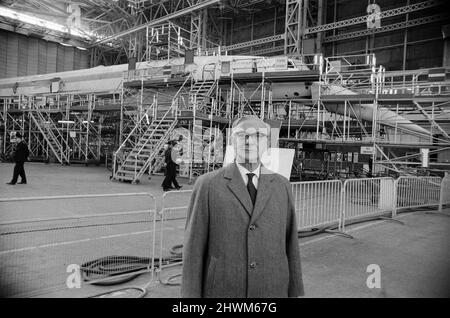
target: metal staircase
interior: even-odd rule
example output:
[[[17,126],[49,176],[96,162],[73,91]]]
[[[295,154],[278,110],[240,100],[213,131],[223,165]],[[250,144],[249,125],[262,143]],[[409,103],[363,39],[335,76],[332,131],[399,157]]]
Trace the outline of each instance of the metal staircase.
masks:
[[[178,114],[178,98],[183,91],[185,86],[190,82],[191,78],[189,75],[174,97],[170,106],[160,118],[158,112],[153,110],[157,109],[157,100],[146,110],[145,114],[129,134],[115,154],[114,159],[113,180],[130,181],[137,184],[145,171],[154,171],[157,165],[161,165],[160,157],[164,144],[168,141],[171,134],[178,122],[177,118]],[[117,164],[117,154],[124,150],[129,139],[134,136],[138,127],[142,127],[141,122],[147,118],[152,120],[145,131],[133,147],[129,154],[125,156],[123,162]]]
[[[101,134],[91,121],[90,116],[84,117],[80,114],[73,114],[75,121],[79,126],[83,133],[79,135],[79,140],[72,139],[75,145],[77,146],[80,153],[84,158],[87,162],[90,159],[95,160],[99,160],[100,154],[100,138]]]
[[[62,164],[70,164],[69,156],[67,152],[69,148],[64,138],[58,128],[55,124],[51,119],[45,119],[42,113],[38,110],[33,110],[29,112],[31,118],[37,127],[47,143],[52,152],[55,156],[58,161]]]
[[[155,118],[131,151],[126,157],[124,161],[117,170],[114,175],[114,179],[123,181],[128,180],[137,183],[148,168],[152,169],[150,166],[165,143],[168,140],[170,133],[176,125],[177,121],[176,119],[168,117],[166,113],[161,119]]]
[[[193,84],[191,89],[189,93],[190,100],[192,105],[195,106],[196,109],[201,111],[206,105],[207,103],[208,97],[210,97],[213,92],[217,82],[214,80],[205,80],[203,81],[198,81]]]

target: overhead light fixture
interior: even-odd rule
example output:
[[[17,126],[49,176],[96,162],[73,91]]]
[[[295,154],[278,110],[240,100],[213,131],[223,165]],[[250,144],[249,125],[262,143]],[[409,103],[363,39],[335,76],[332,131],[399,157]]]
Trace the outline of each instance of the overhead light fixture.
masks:
[[[76,122],[68,120],[67,120],[59,120],[58,123],[68,124],[72,124]]]
[[[0,16],[20,21],[20,22],[42,27],[48,29],[64,33],[90,40],[94,35],[92,32],[84,31],[73,28],[68,28],[67,26],[49,21],[44,19],[21,13],[21,12],[4,7],[0,7]]]

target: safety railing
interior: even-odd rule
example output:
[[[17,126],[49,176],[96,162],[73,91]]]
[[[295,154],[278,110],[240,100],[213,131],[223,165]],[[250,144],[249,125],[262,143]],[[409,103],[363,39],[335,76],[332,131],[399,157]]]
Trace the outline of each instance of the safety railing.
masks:
[[[47,295],[55,293],[69,297],[76,297],[80,295],[80,287],[83,294],[92,293],[96,290],[93,285],[103,285],[128,279],[134,275],[150,273],[150,282],[154,279],[155,254],[156,202],[154,196],[148,193],[123,193],[121,194],[104,194],[57,196],[0,199],[0,207],[3,221],[0,225],[0,285],[2,296],[9,297],[27,297]],[[46,212],[46,218],[29,218],[37,210]],[[17,220],[19,214],[21,219]]]
[[[401,176],[395,181],[396,199],[396,211],[404,209],[433,206],[438,206],[440,202],[441,186],[442,179],[439,177],[421,177]]]
[[[395,183],[393,178],[385,177],[381,178],[346,179],[343,185],[342,229],[345,230],[345,224],[356,220],[365,218],[389,215],[392,217],[394,216],[395,202]]]
[[[341,199],[342,183],[338,180],[331,180],[329,181],[323,181],[301,182],[291,183],[293,197],[298,227],[298,230],[309,230],[315,227],[321,226],[340,227],[341,213]]]
[[[322,54],[303,54],[303,55],[291,57],[291,60],[297,70],[304,71],[312,70],[317,71],[318,71],[320,75],[323,72],[325,63],[324,62],[324,58]]]
[[[162,270],[182,264],[182,259],[181,250],[184,239],[184,232],[187,216],[188,205],[192,194],[192,190],[181,190],[183,191],[167,192],[163,195],[162,207],[159,216],[160,223],[158,224],[157,233],[156,249],[158,252],[158,267],[160,274]],[[158,275],[160,280],[162,275]]]
[[[347,73],[362,72],[371,71],[376,65],[376,60],[374,54],[360,54],[356,55],[334,56],[324,58],[325,64],[325,74],[340,73]]]
[[[439,211],[443,212],[442,211],[444,206],[449,205],[450,205],[450,174],[448,174],[442,179],[440,193],[439,207]]]
[[[147,109],[146,109],[144,113],[140,118],[131,131],[126,137],[122,143],[119,147],[113,154],[113,176],[115,176],[120,166],[119,160],[125,163],[126,157],[122,158],[118,158],[118,154],[125,151],[131,139],[135,137],[136,132],[138,132],[141,127],[146,127],[146,128],[150,127],[150,123],[149,116],[151,117],[152,123],[155,118],[154,114],[155,114],[157,107],[157,101],[155,96],[153,102]]]
[[[177,266],[182,264],[182,248],[189,204],[192,196],[192,190],[164,192],[161,210],[157,213],[155,197],[148,193],[102,194],[1,199],[2,222],[0,226],[0,281],[2,296],[36,296],[54,293],[70,297],[81,295],[76,290],[95,284],[121,281],[142,273],[150,273],[149,282],[163,282],[162,276],[177,269],[177,273],[165,281],[180,276]],[[401,177],[397,180],[390,178],[374,178],[302,182],[292,183],[292,192],[299,231],[312,230],[316,228],[336,229],[340,232],[345,232],[345,226],[356,221],[382,217],[394,217],[397,209],[414,208],[439,205],[440,209],[450,203],[450,176],[443,179],[432,177]],[[37,210],[46,212],[46,218],[25,218]]]

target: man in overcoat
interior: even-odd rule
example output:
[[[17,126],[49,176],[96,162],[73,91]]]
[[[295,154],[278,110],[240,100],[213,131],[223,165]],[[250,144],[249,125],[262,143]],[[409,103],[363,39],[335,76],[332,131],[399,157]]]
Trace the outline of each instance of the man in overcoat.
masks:
[[[213,297],[222,298],[296,297],[304,295],[300,258],[297,227],[290,183],[286,178],[269,170],[261,164],[260,158],[268,146],[270,127],[256,116],[244,116],[234,122],[232,129],[232,142],[235,155],[234,162],[220,169],[201,176],[196,181],[188,209],[183,252],[183,266],[181,291],[182,297]]]
[[[13,156],[15,163],[14,169],[13,176],[11,181],[6,184],[13,185],[17,183],[19,175],[21,178],[21,182],[18,184],[27,184],[27,180],[24,168],[24,163],[28,160],[29,152],[28,147],[26,143],[23,139],[21,133],[16,133],[16,143],[15,150]]]
[[[179,185],[176,179],[177,165],[177,163],[173,160],[172,155],[173,157],[173,147],[176,142],[172,141],[169,141],[167,145],[168,145],[168,147],[165,152],[165,156],[166,170],[165,178],[162,183],[163,191],[168,191],[172,189],[172,182],[173,184],[177,190],[181,189],[182,186]]]

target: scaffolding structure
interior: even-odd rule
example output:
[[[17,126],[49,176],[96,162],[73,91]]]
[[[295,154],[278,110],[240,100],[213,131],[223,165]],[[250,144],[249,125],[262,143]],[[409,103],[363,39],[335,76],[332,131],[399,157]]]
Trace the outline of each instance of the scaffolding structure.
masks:
[[[157,173],[163,168],[164,145],[168,140],[180,140],[180,174],[192,181],[197,176],[220,167],[229,137],[226,132],[233,120],[246,114],[252,114],[266,120],[275,120],[281,123],[280,138],[282,146],[296,148],[295,173],[306,169],[319,171],[319,178],[332,178],[361,176],[386,174],[413,175],[432,170],[436,172],[448,169],[448,164],[437,161],[438,155],[450,149],[450,136],[443,124],[450,122],[450,82],[445,78],[446,68],[399,72],[387,72],[377,63],[374,54],[327,57],[317,54],[278,58],[270,60],[283,66],[283,71],[275,72],[269,70],[267,57],[250,57],[224,62],[217,56],[216,62],[205,65],[196,75],[182,65],[171,64],[171,58],[160,66],[124,71],[121,85],[113,92],[88,92],[81,94],[58,93],[0,98],[2,124],[2,153],[5,157],[12,151],[10,132],[21,132],[29,142],[32,160],[53,161],[63,164],[101,162],[109,155],[113,158],[113,179],[138,183],[143,175]],[[328,158],[306,158],[304,146],[308,144]],[[285,92],[279,88],[288,85]]]
[[[118,118],[117,114],[120,110],[119,93],[107,94],[98,94],[92,93],[82,94],[57,93],[53,94],[24,95],[8,98],[1,98],[0,102],[2,106],[2,141],[1,154],[4,159],[9,159],[13,149],[13,141],[16,132],[20,133],[26,138],[30,151],[30,160],[36,161],[53,162],[62,164],[81,163],[87,164],[92,163],[99,164],[104,158],[109,149],[113,148],[115,130],[112,126],[110,118]]]

